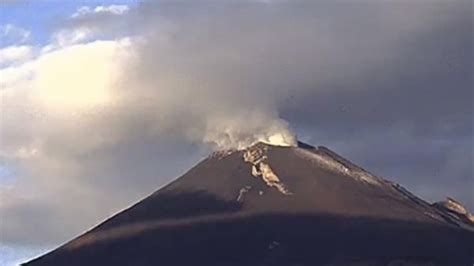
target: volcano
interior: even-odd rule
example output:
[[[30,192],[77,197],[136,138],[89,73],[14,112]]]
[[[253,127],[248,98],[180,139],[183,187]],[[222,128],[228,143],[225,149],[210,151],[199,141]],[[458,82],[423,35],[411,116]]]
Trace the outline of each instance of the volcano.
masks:
[[[45,255],[24,264],[33,266],[46,265],[72,266],[87,265],[160,265],[170,266],[199,265],[213,266],[274,265],[473,265],[474,217],[459,203],[452,199],[434,204],[427,203],[397,184],[375,176],[325,147],[314,147],[300,142],[297,147],[284,147],[258,143],[244,150],[232,150],[215,152],[177,179],[134,205],[110,218],[84,234]]]

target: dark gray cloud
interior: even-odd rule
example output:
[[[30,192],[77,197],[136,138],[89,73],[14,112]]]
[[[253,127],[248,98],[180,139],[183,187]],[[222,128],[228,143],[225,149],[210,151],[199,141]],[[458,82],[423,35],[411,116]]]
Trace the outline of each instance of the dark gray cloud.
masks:
[[[315,144],[321,143],[331,146],[337,146],[348,156],[380,174],[404,184],[429,200],[439,200],[448,195],[456,195],[472,209],[474,205],[472,195],[473,98],[472,91],[472,52],[473,42],[471,5],[468,1],[360,2],[308,2],[264,4],[205,5],[188,6],[169,4],[161,7],[157,17],[150,15],[150,25],[167,27],[185,60],[177,62],[186,65],[183,76],[190,73],[210,83],[210,87],[218,87],[220,77],[224,81],[221,90],[227,90],[256,99],[252,104],[258,104],[259,99],[270,99],[281,117],[290,122],[300,136]],[[157,59],[153,44],[146,57],[153,61]],[[144,5],[145,14],[154,12],[150,5]]]
[[[424,25],[421,30],[396,43],[395,48],[389,46],[387,51],[370,50],[374,53],[367,56],[386,57],[383,62],[372,65],[373,69],[361,72],[354,78],[339,77],[325,79],[325,91],[309,89],[286,100],[283,104],[281,115],[306,134],[309,140],[314,143],[322,142],[326,145],[335,145],[349,157],[381,175],[405,185],[421,196],[431,201],[441,199],[447,196],[457,197],[471,209],[474,209],[474,199],[472,193],[474,187],[473,172],[473,89],[472,50],[473,44],[472,17],[467,4],[458,3],[452,6],[441,5],[431,23]],[[366,46],[349,50],[356,54],[364,53]],[[353,26],[353,31],[372,32],[366,28],[362,29]],[[367,36],[358,34],[359,38],[367,40]],[[394,52],[395,57],[385,56]],[[351,59],[347,58],[347,63],[351,64]],[[409,10],[412,5],[405,5]]]

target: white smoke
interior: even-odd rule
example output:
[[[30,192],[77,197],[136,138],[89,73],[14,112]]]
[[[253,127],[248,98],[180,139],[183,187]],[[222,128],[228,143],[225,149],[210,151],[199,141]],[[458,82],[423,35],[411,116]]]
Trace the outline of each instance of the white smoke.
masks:
[[[243,149],[258,142],[262,142],[282,146],[293,146],[296,142],[296,137],[286,122],[278,116],[277,104],[281,96],[278,92],[282,90],[271,82],[276,77],[261,75],[251,64],[254,51],[247,51],[228,43],[221,44],[210,42],[207,29],[214,35],[229,34],[228,39],[233,42],[234,36],[221,27],[214,28],[212,20],[204,22],[208,24],[197,32],[193,23],[185,19],[179,23],[170,23],[165,19],[152,19],[140,23],[140,35],[135,37],[129,51],[132,55],[126,63],[123,76],[117,83],[116,94],[119,100],[117,106],[121,113],[127,113],[133,117],[140,117],[152,135],[172,134],[194,143],[204,143],[215,149]]]
[[[204,143],[209,143],[218,149],[244,149],[258,142],[262,142],[273,145],[280,146],[294,146],[296,143],[295,135],[291,131],[286,121],[270,116],[263,115],[257,111],[249,112],[244,112],[238,116],[232,117],[225,116],[216,118],[216,117],[210,118],[204,138]]]

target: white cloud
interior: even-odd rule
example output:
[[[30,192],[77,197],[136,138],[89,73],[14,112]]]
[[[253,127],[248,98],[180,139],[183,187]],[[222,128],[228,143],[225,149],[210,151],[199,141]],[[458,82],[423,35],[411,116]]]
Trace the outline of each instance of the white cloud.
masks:
[[[42,149],[51,147],[41,147],[46,142],[53,142],[52,145],[59,145],[59,143],[54,144],[57,134],[69,134],[77,130],[83,130],[88,127],[88,123],[100,117],[100,113],[96,113],[96,109],[109,107],[114,101],[116,83],[121,72],[130,42],[125,40],[115,41],[97,41],[85,44],[70,46],[42,54],[38,58],[17,66],[12,66],[0,69],[1,85],[0,95],[2,102],[2,152],[3,156],[11,155],[20,158],[29,158],[37,154],[48,154]],[[90,135],[79,145],[75,146],[74,150],[86,149],[102,141]],[[80,139],[66,139],[60,141],[75,143]]]
[[[67,46],[83,42],[89,40],[94,36],[95,32],[93,29],[85,27],[77,27],[77,28],[61,30],[53,34],[53,43],[61,47],[63,46]]]
[[[92,14],[101,14],[99,13],[106,14],[121,15],[126,13],[129,11],[129,7],[126,5],[111,5],[107,6],[97,6],[94,8],[87,6],[83,6],[77,9],[76,12],[71,15],[71,18],[78,18],[86,16]]]
[[[99,13],[103,12],[110,13],[114,14],[119,15],[123,14],[129,11],[129,7],[125,5],[111,5],[109,6],[97,6],[94,10],[94,12]]]
[[[19,65],[6,67],[0,70],[1,84],[0,97],[2,113],[1,119],[0,162],[15,172],[15,181],[12,186],[5,188],[0,187],[0,212],[2,216],[17,211],[21,213],[9,216],[0,228],[2,239],[12,239],[19,231],[25,238],[35,230],[20,219],[29,212],[35,212],[35,205],[54,209],[56,214],[68,212],[63,204],[51,204],[58,195],[85,198],[94,197],[94,189],[83,184],[87,179],[78,178],[82,171],[79,163],[81,155],[117,142],[123,132],[114,132],[101,110],[114,110],[114,97],[113,90],[117,87],[114,83],[119,77],[131,43],[125,39],[114,41],[96,41],[84,44],[70,46],[44,53],[37,58]],[[11,195],[28,195],[20,199]],[[46,234],[56,234],[45,229]],[[89,221],[96,215],[91,215]]]
[[[93,7],[87,6],[83,6],[77,9],[61,27],[57,31],[52,34],[52,46],[57,46],[62,47],[75,44],[89,42],[101,34],[101,37],[108,36],[108,38],[112,39],[117,37],[116,33],[118,32],[119,37],[123,35],[124,21],[125,17],[120,15],[126,15],[129,11],[129,7],[125,5],[111,5],[109,6],[99,6]]]
[[[42,55],[37,62],[38,66],[34,82],[35,90],[32,94],[43,104],[51,108],[58,108],[62,110],[77,110],[84,107],[104,106],[112,101],[114,85],[113,83],[117,79],[116,75],[119,75],[120,61],[124,55],[118,50],[127,45],[124,41],[97,41],[88,44],[71,46]]]
[[[24,62],[32,58],[34,54],[33,52],[33,48],[30,46],[21,45],[23,46],[10,46],[3,48],[0,49],[0,65],[7,64],[14,64]]]
[[[15,25],[11,24],[8,24],[0,26],[0,36],[6,41],[7,41],[15,43],[24,43],[28,41],[31,35],[31,32]]]

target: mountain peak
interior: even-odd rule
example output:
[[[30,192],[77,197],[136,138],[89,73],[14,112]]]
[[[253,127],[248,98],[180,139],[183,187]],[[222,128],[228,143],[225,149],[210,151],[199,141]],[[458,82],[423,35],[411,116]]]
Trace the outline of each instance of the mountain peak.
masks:
[[[30,265],[170,265],[189,265],[199,262],[203,265],[318,265],[340,262],[345,265],[362,261],[376,261],[371,265],[385,265],[393,261],[409,259],[410,263],[446,263],[452,265],[472,263],[472,244],[474,227],[465,209],[455,201],[432,205],[420,199],[399,185],[374,175],[325,147],[315,147],[298,141],[297,146],[279,146],[260,142],[241,150],[228,150],[216,152],[199,163],[182,176],[131,207],[117,214],[91,230],[52,252],[27,264]]]

